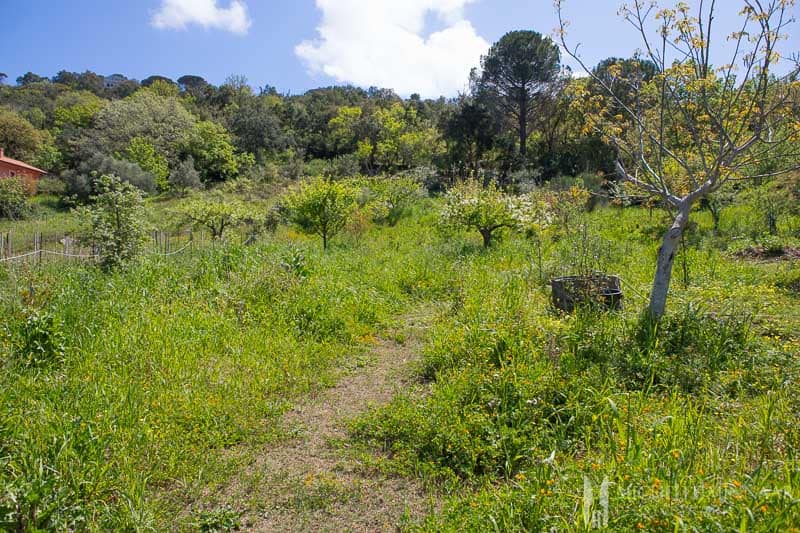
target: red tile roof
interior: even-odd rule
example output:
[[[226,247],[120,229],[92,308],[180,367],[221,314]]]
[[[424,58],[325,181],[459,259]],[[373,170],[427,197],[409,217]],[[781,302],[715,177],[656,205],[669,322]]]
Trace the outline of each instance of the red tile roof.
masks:
[[[4,163],[24,169],[29,170],[43,174],[47,174],[47,172],[43,170],[33,166],[25,163],[5,156],[2,149],[0,149],[0,163]]]

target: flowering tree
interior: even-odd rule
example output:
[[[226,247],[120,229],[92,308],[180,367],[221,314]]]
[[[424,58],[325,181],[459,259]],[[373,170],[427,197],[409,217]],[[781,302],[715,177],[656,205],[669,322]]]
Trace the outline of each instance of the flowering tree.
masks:
[[[482,235],[484,248],[490,246],[497,231],[506,228],[517,230],[524,230],[546,225],[549,217],[545,202],[536,199],[535,195],[514,196],[503,193],[492,183],[486,187],[474,180],[468,180],[458,184],[449,190],[445,197],[445,203],[440,216],[440,224],[444,227],[463,227],[476,230]]]
[[[659,9],[655,1],[635,0],[621,9],[621,14],[635,29],[643,42],[646,58],[655,65],[655,74],[646,76],[643,70],[609,66],[602,76],[585,66],[575,48],[566,43],[566,24],[562,15],[563,0],[556,0],[561,30],[561,43],[566,52],[580,64],[604,94],[585,94],[583,110],[590,128],[599,133],[617,152],[617,171],[622,180],[658,199],[669,209],[674,218],[660,245],[648,311],[657,319],[664,315],[676,250],[695,203],[713,193],[730,181],[760,175],[757,169],[770,168],[764,175],[773,175],[788,170],[797,154],[796,144],[800,137],[800,129],[791,108],[798,90],[796,61],[782,77],[774,74],[782,61],[777,48],[792,20],[790,15],[795,0],[743,0],[741,30],[727,37],[733,44],[733,56],[727,61],[715,57],[717,32],[714,26],[717,2],[700,0],[695,14],[685,2],[678,3],[675,9]],[[647,29],[651,18],[657,28],[654,38]]]

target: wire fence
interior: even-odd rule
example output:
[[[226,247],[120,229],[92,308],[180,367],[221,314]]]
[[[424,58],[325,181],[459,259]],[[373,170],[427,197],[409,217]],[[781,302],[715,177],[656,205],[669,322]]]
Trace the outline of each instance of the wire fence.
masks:
[[[15,265],[39,265],[56,262],[95,262],[100,257],[97,248],[66,233],[60,236],[50,234],[46,236],[39,232],[27,235],[7,233],[0,233],[0,265],[6,266]],[[182,231],[173,233],[157,230],[151,232],[145,244],[145,254],[168,257],[190,252],[196,247],[201,247],[212,240],[204,232]],[[242,242],[247,245],[252,239],[252,235]]]

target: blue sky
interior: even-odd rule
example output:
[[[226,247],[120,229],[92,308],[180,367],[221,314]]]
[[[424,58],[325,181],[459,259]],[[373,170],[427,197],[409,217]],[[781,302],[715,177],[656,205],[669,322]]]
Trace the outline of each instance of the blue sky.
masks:
[[[296,0],[288,2],[257,0],[25,0],[0,0],[5,29],[0,38],[0,54],[0,72],[8,73],[10,81],[28,70],[50,77],[61,69],[76,71],[92,70],[102,74],[121,73],[140,80],[154,73],[176,78],[183,74],[198,74],[219,85],[230,74],[244,74],[254,86],[273,85],[283,92],[299,93],[314,87],[347,82],[364,86],[375,85],[394,88],[404,95],[416,90],[426,96],[453,95],[463,88],[469,69],[490,44],[511,29],[533,29],[549,35],[557,24],[551,0]],[[589,65],[609,56],[629,56],[639,43],[633,30],[616,15],[621,0],[568,0],[566,13],[571,21],[570,39],[583,43],[581,50]],[[732,30],[740,1],[720,1],[719,26],[727,32]],[[797,34],[784,47],[791,51],[799,50]]]

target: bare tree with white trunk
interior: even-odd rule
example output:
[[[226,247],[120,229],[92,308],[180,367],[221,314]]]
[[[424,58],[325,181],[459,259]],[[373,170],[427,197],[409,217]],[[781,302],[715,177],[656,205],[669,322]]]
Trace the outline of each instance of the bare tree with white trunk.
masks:
[[[730,181],[777,174],[790,170],[797,161],[800,130],[797,111],[798,61],[778,54],[791,23],[794,0],[741,0],[741,28],[727,37],[720,37],[715,22],[718,8],[716,0],[699,0],[694,9],[682,1],[670,9],[661,9],[655,1],[637,0],[621,8],[620,13],[633,27],[642,40],[641,60],[656,64],[656,76],[638,76],[629,68],[609,69],[601,76],[584,64],[577,47],[568,45],[563,8],[566,0],[555,0],[560,24],[560,39],[565,52],[580,64],[590,77],[590,83],[603,89],[601,97],[586,90],[585,111],[590,127],[601,134],[617,150],[617,171],[622,180],[658,199],[672,214],[673,222],[662,238],[648,309],[655,319],[664,315],[676,251],[695,204]],[[716,57],[723,48],[731,50],[726,60]],[[732,0],[725,0],[725,9],[731,9]]]

